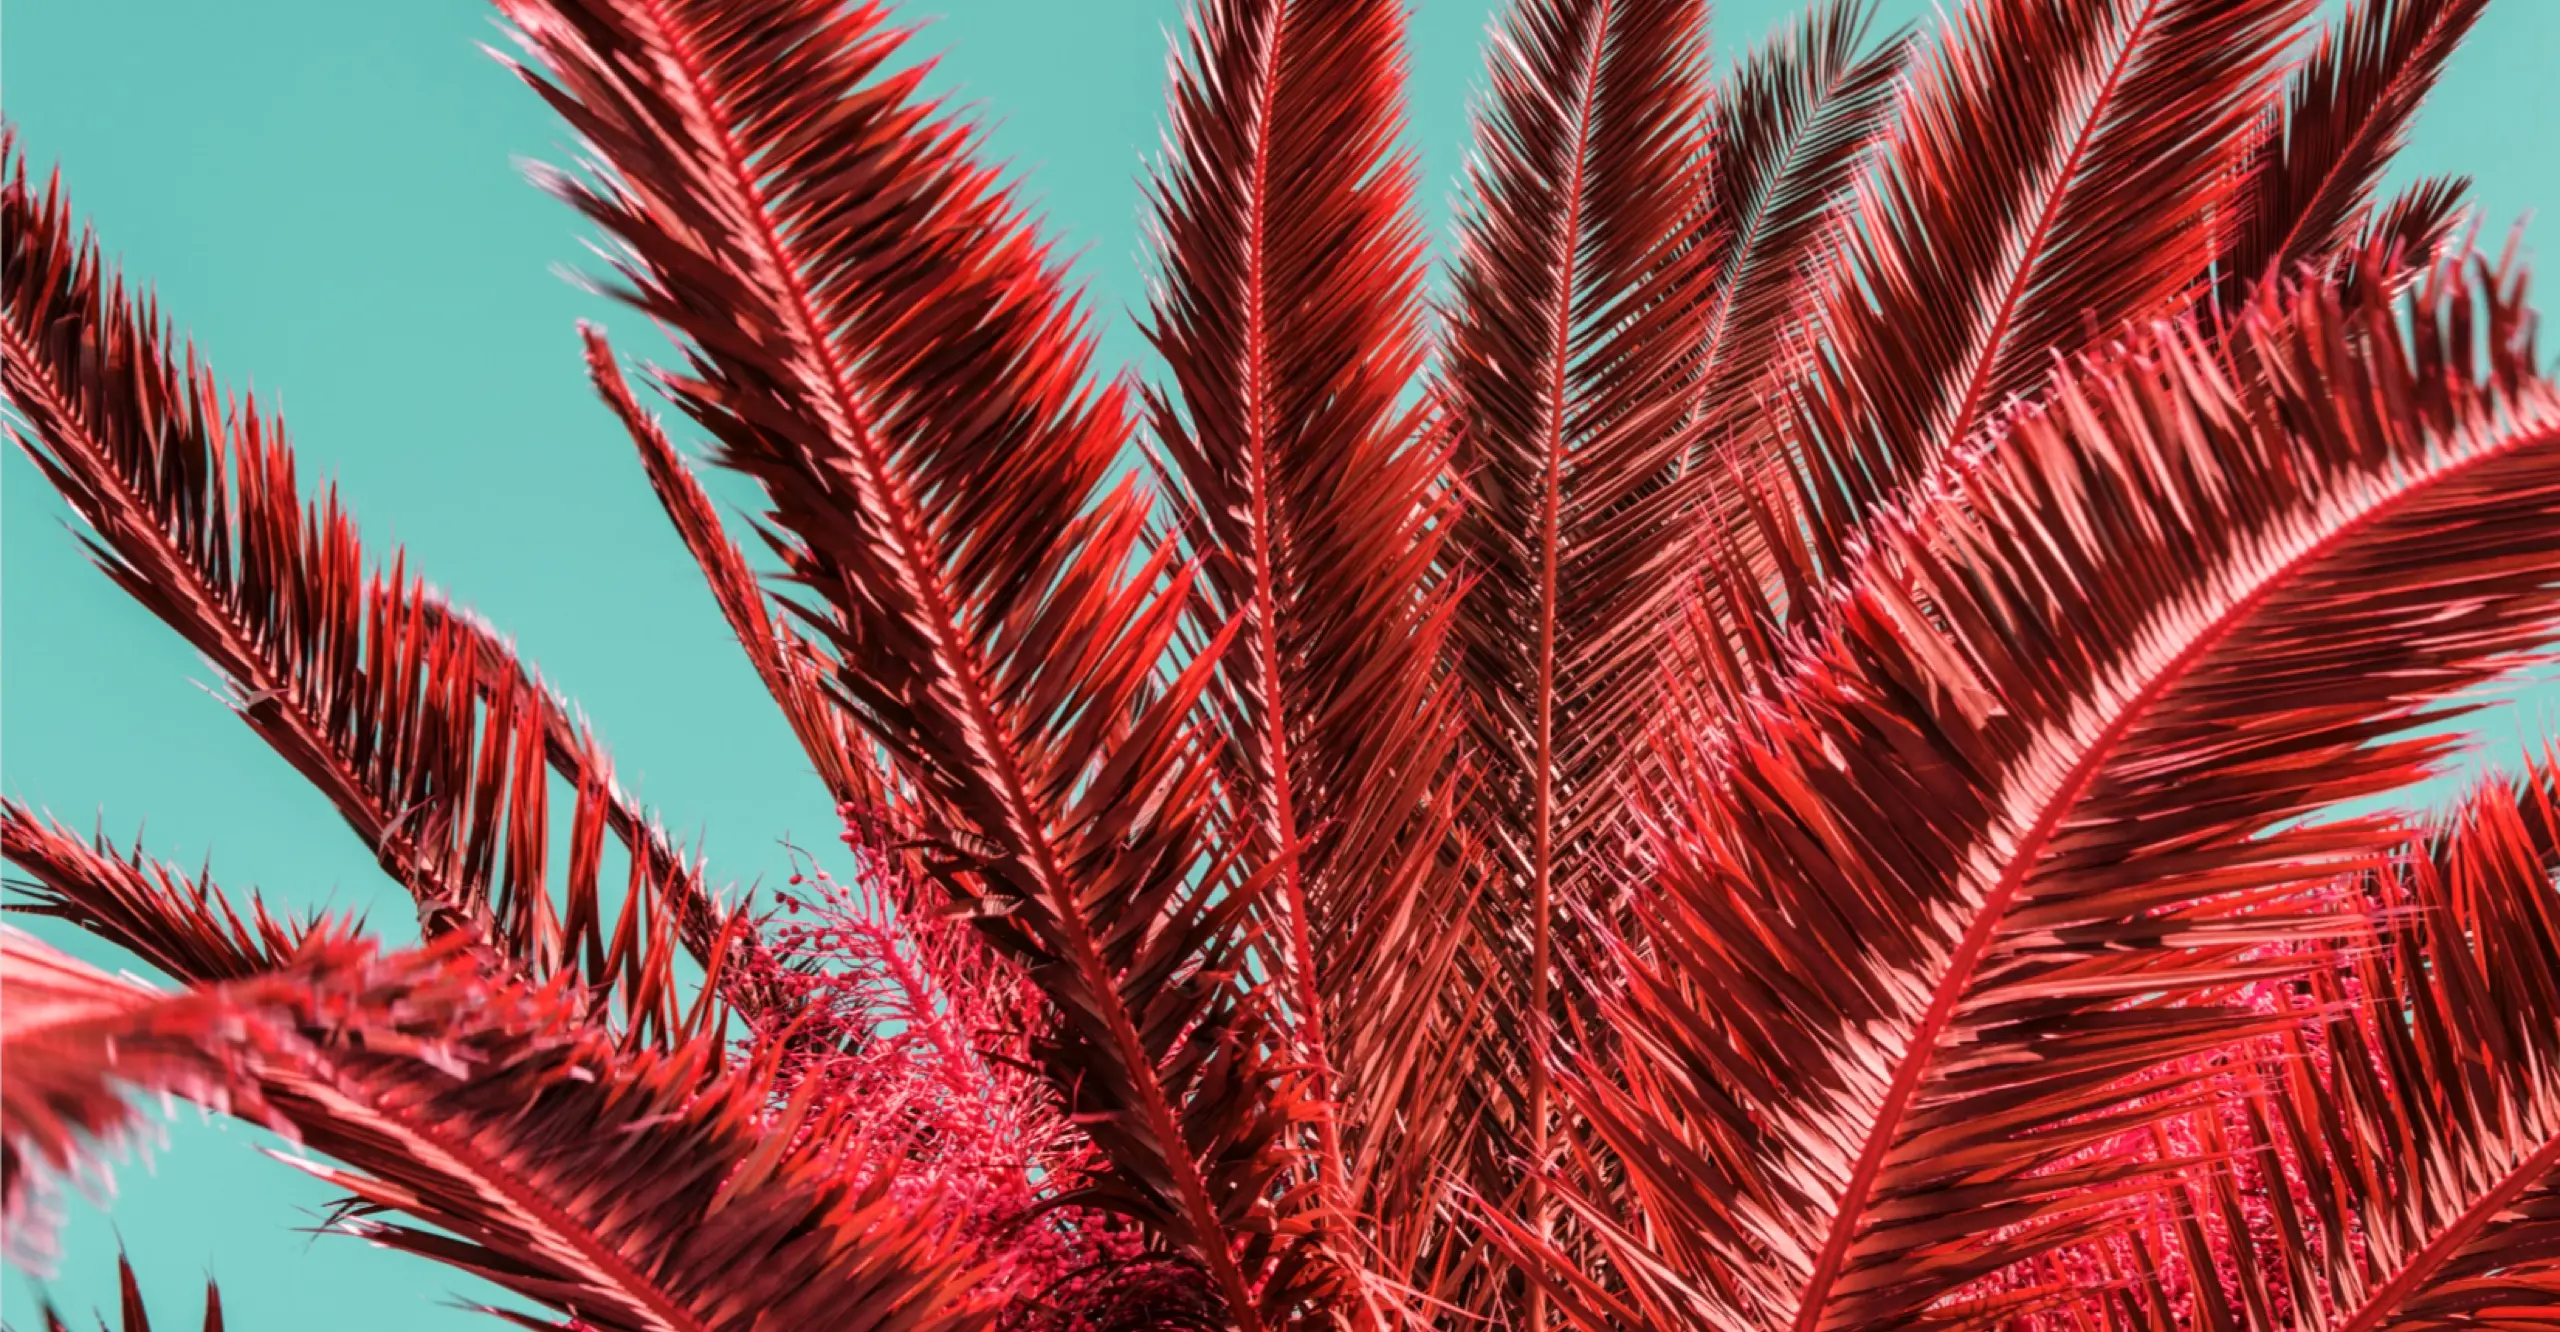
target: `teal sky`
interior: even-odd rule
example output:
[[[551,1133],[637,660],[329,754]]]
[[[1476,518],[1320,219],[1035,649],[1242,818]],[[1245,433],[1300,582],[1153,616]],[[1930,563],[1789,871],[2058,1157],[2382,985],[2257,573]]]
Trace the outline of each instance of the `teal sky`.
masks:
[[[533,99],[476,48],[495,36],[486,8],[466,0],[12,0],[5,27],[5,103],[38,166],[54,161],[128,273],[153,285],[233,388],[253,385],[287,414],[306,478],[340,482],[376,551],[405,542],[415,568],[499,625],[597,724],[631,785],[684,837],[704,837],[717,875],[741,881],[788,872],[780,838],[829,846],[833,822],[823,793],[734,647],[615,427],[584,386],[572,321],[598,317],[636,347],[640,321],[574,291],[553,269],[585,258],[570,214],[521,183],[514,161],[565,158],[564,137]],[[329,808],[204,691],[210,672],[191,652],[84,563],[40,475],[13,451],[0,469],[0,786],[69,820],[128,838],[147,820],[148,850],[297,906],[367,907],[388,930],[407,928],[407,905]],[[233,1326],[249,1330],[354,1326],[393,1332],[494,1325],[454,1305],[496,1296],[437,1267],[307,1232],[328,1191],[258,1154],[272,1139],[187,1112],[146,1164],[127,1162],[104,1209],[73,1199],[53,1290],[69,1312],[111,1305],[116,1235],[128,1245],[163,1316],[178,1325],[208,1271],[221,1279]],[[1141,299],[1137,178],[1156,141],[1167,39],[1179,0],[931,0],[925,46],[946,51],[941,80],[994,119],[993,151],[1019,168],[1089,287],[1110,367],[1138,353],[1127,311]],[[2401,173],[2469,173],[2492,230],[2560,200],[2560,3],[2501,0],[2426,112]],[[1413,121],[1433,223],[1445,222],[1490,0],[1420,0],[1413,26]],[[1733,0],[1718,7],[1725,49],[1755,40],[1794,0]],[[2502,752],[2552,711],[2544,694],[2482,722],[2488,748]],[[13,1326],[32,1326],[37,1281],[10,1269],[4,1309]],[[109,951],[45,930],[88,958],[114,965]],[[1929,12],[1922,0],[1887,0],[1894,20]]]

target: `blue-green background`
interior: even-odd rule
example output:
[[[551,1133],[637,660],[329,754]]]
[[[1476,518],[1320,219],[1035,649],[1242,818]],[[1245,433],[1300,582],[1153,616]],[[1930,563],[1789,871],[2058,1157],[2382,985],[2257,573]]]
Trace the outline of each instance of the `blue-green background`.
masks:
[[[416,568],[488,616],[599,723],[625,778],[684,835],[704,834],[717,873],[743,881],[784,871],[780,837],[826,846],[831,822],[823,794],[739,657],[613,425],[584,387],[572,324],[599,316],[637,347],[640,321],[577,292],[551,270],[585,258],[572,217],[521,182],[514,160],[566,157],[563,137],[534,100],[475,46],[498,38],[484,7],[457,0],[13,0],[0,35],[6,106],[37,163],[55,162],[127,271],[155,287],[233,387],[252,385],[289,416],[307,477],[341,482],[377,551],[405,542]],[[406,928],[407,907],[328,807],[200,688],[207,668],[83,562],[39,474],[12,452],[0,495],[0,724],[8,792],[127,838],[148,818],[148,849],[297,905],[371,906],[386,928]],[[496,1294],[418,1261],[307,1232],[327,1191],[258,1153],[272,1139],[188,1112],[146,1164],[126,1164],[104,1209],[73,1199],[53,1292],[71,1310],[110,1305],[117,1235],[130,1247],[165,1320],[181,1313],[208,1271],[221,1277],[235,1328],[489,1326],[453,1304]],[[1141,299],[1138,177],[1155,144],[1168,39],[1179,0],[929,0],[926,46],[946,52],[940,80],[993,118],[993,150],[1019,169],[1089,285],[1111,367],[1139,354],[1127,312]],[[2560,3],[2502,0],[2427,110],[2401,173],[2467,172],[2494,230],[2560,197]],[[1490,0],[1421,0],[1413,21],[1413,126],[1433,223],[1444,224]],[[1731,0],[1718,14],[1725,49],[1757,39],[1794,0]],[[14,1326],[30,1326],[40,1281],[10,1270],[4,1310]],[[2547,708],[2486,718],[2489,749],[2507,751]],[[1923,0],[1888,0],[1894,21],[1927,13]],[[101,963],[107,951],[43,930]]]

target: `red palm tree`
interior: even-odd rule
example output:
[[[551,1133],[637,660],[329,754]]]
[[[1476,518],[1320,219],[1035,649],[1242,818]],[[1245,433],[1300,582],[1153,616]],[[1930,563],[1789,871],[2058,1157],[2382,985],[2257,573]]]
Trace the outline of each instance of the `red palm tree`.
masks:
[[[773,902],[732,901],[617,788],[600,745],[497,634],[361,544],[334,493],[304,494],[275,416],[224,392],[9,150],[3,357],[18,439],[88,523],[101,566],[216,663],[244,720],[323,791],[417,901],[424,946],[394,953],[6,807],[29,907],[129,949],[179,988],[109,978],[8,936],[6,1191],[12,1244],[31,1249],[38,1187],[132,1125],[131,1090],[175,1091],[299,1136],[348,1199],[334,1226],[489,1278],[575,1329],[1276,1328],[2523,1327],[2560,1318],[2560,784],[2547,761],[2430,824],[2338,812],[2434,772],[2450,742],[2418,733],[2540,653],[2560,620],[2560,401],[2534,352],[2519,270],[2471,254],[2456,180],[2377,198],[2375,183],[2482,0],[2362,0],[2324,26],[2310,0],[1974,0],[1940,30],[1873,38],[1858,4],[1834,0],[1719,76],[1699,0],[1516,0],[1496,32],[1445,302],[1431,306],[1402,121],[1402,14],[1396,0],[1201,0],[1177,43],[1166,160],[1153,186],[1155,378],[1103,387],[1057,263],[873,6],[826,0],[502,0],[532,85],[582,136],[587,162],[537,176],[605,235],[619,292],[681,348],[649,381],[766,500],[751,562],[593,328],[588,366],[749,656],[841,808],[852,873],[807,871]]]

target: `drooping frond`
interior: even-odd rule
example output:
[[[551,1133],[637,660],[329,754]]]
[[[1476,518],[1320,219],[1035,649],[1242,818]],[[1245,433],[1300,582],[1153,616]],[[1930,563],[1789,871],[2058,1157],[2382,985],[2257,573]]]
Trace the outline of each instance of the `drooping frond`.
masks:
[[[1441,387],[1469,493],[1448,556],[1471,583],[1456,616],[1454,663],[1472,709],[1484,777],[1478,831],[1510,880],[1488,903],[1506,941],[1521,1070],[1506,1115],[1521,1150],[1537,1160],[1549,1154],[1550,1105],[1543,1058],[1557,997],[1556,929],[1596,863],[1584,854],[1613,814],[1619,765],[1644,719],[1656,626],[1670,612],[1680,525],[1668,506],[1648,504],[1680,461],[1706,296],[1705,11],[1699,0],[1520,0],[1495,30],[1490,98],[1477,112],[1469,197],[1462,206]]]
[[[716,1031],[683,1032],[666,1047],[635,1052],[587,1024],[581,1003],[559,992],[494,981],[452,945],[388,956],[338,934],[313,938],[278,973],[170,996],[95,972],[14,933],[0,947],[9,969],[9,1140],[53,1150],[75,1105],[93,1121],[129,1114],[118,1086],[170,1091],[255,1117],[337,1163],[292,1161],[357,1200],[337,1228],[477,1274],[597,1332],[700,1332],[812,1326],[952,1332],[989,1326],[992,1313],[971,1292],[974,1273],[929,1206],[909,1209],[888,1199],[897,1164],[863,1155],[860,1123],[805,1098],[776,1109],[764,1068],[724,1069]],[[394,1211],[433,1229],[378,1219]]]
[[[1800,531],[1822,573],[1837,574],[1842,546],[1873,507],[1932,471],[2015,399],[2036,396],[2058,362],[2103,345],[2130,325],[2170,315],[2190,302],[2212,265],[2244,155],[2286,72],[2282,58],[2312,5],[2299,0],[1973,0],[1926,52],[1900,100],[1894,140],[1871,181],[1810,335],[1818,345],[1792,448],[1797,512],[1780,519],[1779,550]]]
[[[0,854],[29,877],[10,885],[27,894],[10,908],[63,920],[129,952],[176,980],[192,985],[243,980],[275,969],[299,947],[309,927],[270,915],[263,900],[252,897],[245,917],[205,873],[192,878],[144,856],[138,848],[119,856],[102,835],[86,841],[14,800],[0,800]]]
[[[651,941],[674,932],[705,957],[724,924],[697,871],[619,791],[601,749],[496,635],[408,574],[401,559],[370,564],[333,490],[306,501],[279,421],[252,401],[228,402],[192,348],[173,353],[157,310],[127,292],[53,186],[35,192],[12,140],[5,148],[5,322],[0,322],[7,394],[26,425],[10,432],[91,529],[90,553],[121,587],[203,653],[232,685],[231,706],[273,749],[322,792],[416,900],[425,932],[469,931],[539,976],[586,961],[598,995],[630,992]],[[574,788],[566,885],[547,881],[552,819],[548,784],[555,771]],[[631,850],[625,921],[614,921],[601,875],[608,830]],[[668,1015],[632,1012],[630,1022],[647,1029]]]
[[[2290,1022],[2213,996],[2226,988],[2323,964],[2320,936],[2337,932],[2319,886],[2389,852],[2390,823],[2309,817],[2421,777],[2449,742],[2401,732],[2463,711],[2462,696],[2549,642],[2560,602],[2560,393],[2539,379],[2519,283],[2501,275],[2469,285],[2449,269],[2400,311],[2374,296],[2350,308],[2326,285],[2260,308],[2231,349],[2177,324],[2078,374],[1962,471],[1949,493],[1883,524],[1850,592],[1781,688],[1665,756],[1673,775],[1651,793],[1653,883],[1642,899],[1644,953],[1629,956],[1611,1067],[1580,1070],[1576,1101],[1625,1173],[1633,1218],[1596,1218],[1646,1315],[1667,1325],[1845,1328],[1901,1324],[1965,1284],[2105,1227],[2110,1200],[2169,1166],[2099,1149],[2182,1107],[2182,1065]]]
[[[602,330],[587,324],[582,331],[591,380],[634,442],[650,481],[742,648],[837,804],[877,804],[885,798],[882,779],[864,741],[852,731],[824,687],[830,669],[795,631],[772,620],[763,586],[731,539],[709,497],[656,421],[634,398]]]
[[[1450,600],[1437,557],[1455,509],[1445,484],[1446,449],[1419,406],[1399,398],[1421,366],[1422,243],[1402,130],[1403,14],[1392,0],[1213,0],[1194,11],[1175,66],[1166,161],[1152,190],[1158,274],[1150,333],[1171,380],[1146,398],[1156,457],[1177,534],[1200,561],[1190,638],[1203,643],[1236,626],[1204,701],[1225,741],[1229,817],[1252,864],[1273,866],[1274,964],[1303,1057],[1325,1071],[1332,1092],[1317,1124],[1320,1186],[1335,1209],[1430,1215],[1429,1193],[1395,1170],[1384,1148],[1439,1159],[1450,1082],[1428,1066],[1446,1055],[1445,973],[1464,932],[1461,873],[1444,859],[1458,699],[1436,679]],[[1362,1184],[1385,1171],[1397,1182],[1372,1197]]]
[[[150,1332],[151,1326],[147,1307],[141,1293],[140,1286],[127,1257],[120,1252],[118,1260],[119,1294],[119,1332]],[[208,1277],[206,1284],[201,1332],[222,1332],[225,1326],[218,1286]],[[48,1299],[42,1309],[46,1332],[70,1332],[70,1328]]]
[[[2487,7],[2488,0],[2355,0],[2339,23],[2324,27],[2308,59],[2292,75],[2278,119],[2271,118],[2248,156],[2225,251],[2217,258],[2217,296],[2224,309],[2235,309],[2262,283],[2366,251],[2351,248],[2374,192],[2414,122],[2416,112],[2454,52]],[[2407,261],[2423,267],[2426,254],[2412,251]]]
[[[62,920],[129,952],[181,983],[203,985],[253,980],[284,969],[312,938],[312,923],[273,916],[263,899],[252,893],[245,913],[204,872],[193,876],[144,855],[138,844],[120,856],[102,835],[85,841],[14,800],[0,801],[0,853],[26,876],[10,884],[26,895],[10,908]],[[601,909],[591,893],[572,897],[564,914],[588,955],[566,959],[579,976],[611,975],[618,986],[607,997],[629,1033],[643,1040],[662,1039],[687,1020],[688,1003],[678,987],[673,943],[646,935],[643,912],[623,910],[610,934],[590,924]],[[740,933],[725,933],[709,954],[722,976],[742,971],[723,991],[779,999],[783,992],[769,981],[779,968]],[[749,1018],[778,1023],[788,1017],[749,1009]]]
[[[973,132],[916,92],[923,76],[879,6],[804,0],[506,0],[501,6],[537,65],[525,77],[587,142],[595,171],[545,180],[612,236],[630,298],[686,346],[687,368],[661,382],[717,442],[717,459],[763,484],[795,578],[822,601],[810,618],[840,639],[839,693],[865,732],[895,755],[953,887],[1051,995],[1061,1016],[1041,1055],[1073,1111],[1116,1165],[1105,1202],[1146,1220],[1205,1266],[1246,1332],[1300,1297],[1295,1234],[1272,1210],[1279,1145],[1308,1111],[1304,1080],[1280,1061],[1257,1000],[1241,992],[1241,923],[1264,884],[1204,842],[1214,761],[1190,711],[1223,641],[1168,683],[1158,669],[1188,603],[1187,574],[1141,546],[1147,502],[1112,473],[1129,431],[1121,396],[1087,392],[1090,343],[1046,248],[975,153]]]

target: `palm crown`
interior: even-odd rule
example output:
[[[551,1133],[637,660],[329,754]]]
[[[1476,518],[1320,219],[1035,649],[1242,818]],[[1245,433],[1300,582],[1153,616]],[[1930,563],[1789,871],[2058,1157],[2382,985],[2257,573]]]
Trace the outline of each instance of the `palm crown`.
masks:
[[[495,632],[359,541],[335,494],[304,491],[274,415],[223,392],[9,148],[4,355],[16,437],[89,525],[99,564],[215,663],[243,720],[323,791],[417,902],[423,946],[385,952],[342,921],[297,918],[7,805],[25,908],[75,922],[179,982],[156,990],[7,935],[7,1205],[13,1249],[36,1248],[39,1186],[133,1124],[130,1090],[174,1091],[297,1135],[350,1200],[333,1225],[491,1279],[575,1329],[1349,1327],[2528,1327],[2560,1318],[2560,791],[2546,763],[2431,822],[2337,812],[2431,772],[2448,743],[2420,732],[2541,651],[2560,616],[2560,402],[2535,355],[2519,269],[2471,253],[2456,180],[2376,197],[2384,165],[2483,0],[2360,0],[2324,26],[2310,0],[1974,0],[1936,31],[1873,35],[1858,4],[1833,0],[1718,73],[1700,0],[1515,0],[1496,30],[1444,299],[1430,302],[1403,127],[1399,0],[1200,0],[1177,39],[1165,156],[1151,187],[1153,378],[1102,383],[1057,261],[909,61],[888,13],[832,0],[502,0],[530,84],[581,136],[588,160],[536,177],[605,234],[617,290],[681,348],[649,381],[764,498],[751,561],[595,328],[587,368],[844,820],[850,875],[809,870],[775,901],[732,900],[620,790],[598,742]]]

